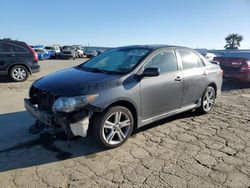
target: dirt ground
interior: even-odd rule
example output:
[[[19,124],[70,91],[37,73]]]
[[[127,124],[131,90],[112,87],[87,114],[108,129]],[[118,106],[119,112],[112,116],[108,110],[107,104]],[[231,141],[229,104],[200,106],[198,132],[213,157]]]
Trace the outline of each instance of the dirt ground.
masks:
[[[69,142],[59,132],[55,137],[48,132],[37,135],[28,134],[28,129],[34,120],[25,110],[23,104],[23,98],[28,97],[28,89],[33,81],[54,71],[79,64],[86,60],[80,59],[76,60],[49,60],[40,62],[42,71],[33,75],[25,83],[14,83],[6,79],[0,79],[0,188],[15,187],[71,187],[163,187],[250,187],[250,83],[223,82],[222,94],[218,100],[212,113],[200,117],[194,112],[184,113],[147,126],[136,133],[121,147],[111,150],[103,150],[97,146],[91,137],[83,138]]]

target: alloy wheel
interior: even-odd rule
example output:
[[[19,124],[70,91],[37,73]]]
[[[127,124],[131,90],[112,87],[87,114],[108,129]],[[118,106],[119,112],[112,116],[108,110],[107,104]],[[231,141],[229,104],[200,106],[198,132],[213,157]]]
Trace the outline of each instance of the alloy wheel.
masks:
[[[214,103],[215,99],[215,92],[213,88],[208,88],[206,91],[206,92],[203,99],[203,106],[204,110],[208,112],[209,111],[213,108]]]
[[[127,138],[130,132],[131,126],[131,121],[128,115],[125,113],[121,111],[117,111],[112,114],[106,119],[102,129],[102,134],[105,141],[107,143],[111,145],[116,145],[120,143],[125,139]]]
[[[18,68],[13,69],[12,74],[13,78],[19,81],[23,80],[27,77],[27,73],[26,70],[21,67],[16,67]]]

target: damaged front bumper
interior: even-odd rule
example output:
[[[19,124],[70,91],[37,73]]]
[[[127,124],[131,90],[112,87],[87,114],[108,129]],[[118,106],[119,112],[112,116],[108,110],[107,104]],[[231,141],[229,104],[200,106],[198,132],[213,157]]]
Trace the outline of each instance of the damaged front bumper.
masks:
[[[42,111],[39,111],[37,107],[36,107],[31,103],[30,99],[24,99],[24,105],[26,110],[35,118],[44,123],[48,125],[51,125],[55,123],[54,121],[55,119],[54,115],[50,113]]]
[[[26,109],[33,117],[47,125],[54,127],[58,126],[64,129],[67,134],[72,133],[76,136],[80,136],[84,137],[87,136],[87,132],[89,124],[89,120],[91,116],[94,112],[98,112],[102,111],[98,108],[92,106],[88,106],[85,108],[81,110],[75,111],[77,112],[67,113],[56,113],[44,111],[39,110],[36,104],[33,104],[31,100],[26,98],[24,100],[24,105]]]

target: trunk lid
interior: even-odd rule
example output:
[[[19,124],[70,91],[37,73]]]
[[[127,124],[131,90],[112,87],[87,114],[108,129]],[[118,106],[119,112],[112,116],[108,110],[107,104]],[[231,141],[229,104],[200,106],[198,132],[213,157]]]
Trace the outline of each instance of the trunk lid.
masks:
[[[213,61],[215,61],[219,62],[221,69],[223,69],[224,73],[229,73],[240,72],[241,68],[241,67],[247,60],[245,58],[231,57],[215,57]]]

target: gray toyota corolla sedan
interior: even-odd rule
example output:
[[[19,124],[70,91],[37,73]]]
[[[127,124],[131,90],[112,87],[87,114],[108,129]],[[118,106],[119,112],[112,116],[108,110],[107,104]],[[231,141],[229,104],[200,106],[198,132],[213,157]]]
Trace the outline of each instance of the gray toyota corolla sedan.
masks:
[[[50,126],[54,126],[63,128],[67,134],[76,135],[84,137],[91,132],[100,145],[109,148],[114,148],[124,143],[131,134],[132,131],[148,124],[175,114],[194,109],[198,110],[201,113],[207,113],[211,111],[214,105],[216,97],[220,94],[222,82],[222,71],[219,66],[208,61],[197,52],[191,49],[183,47],[160,45],[147,45],[143,46],[128,46],[111,49],[78,66],[56,72],[42,78],[34,82],[30,89],[29,99],[25,99],[25,107],[31,114],[41,122]]]

